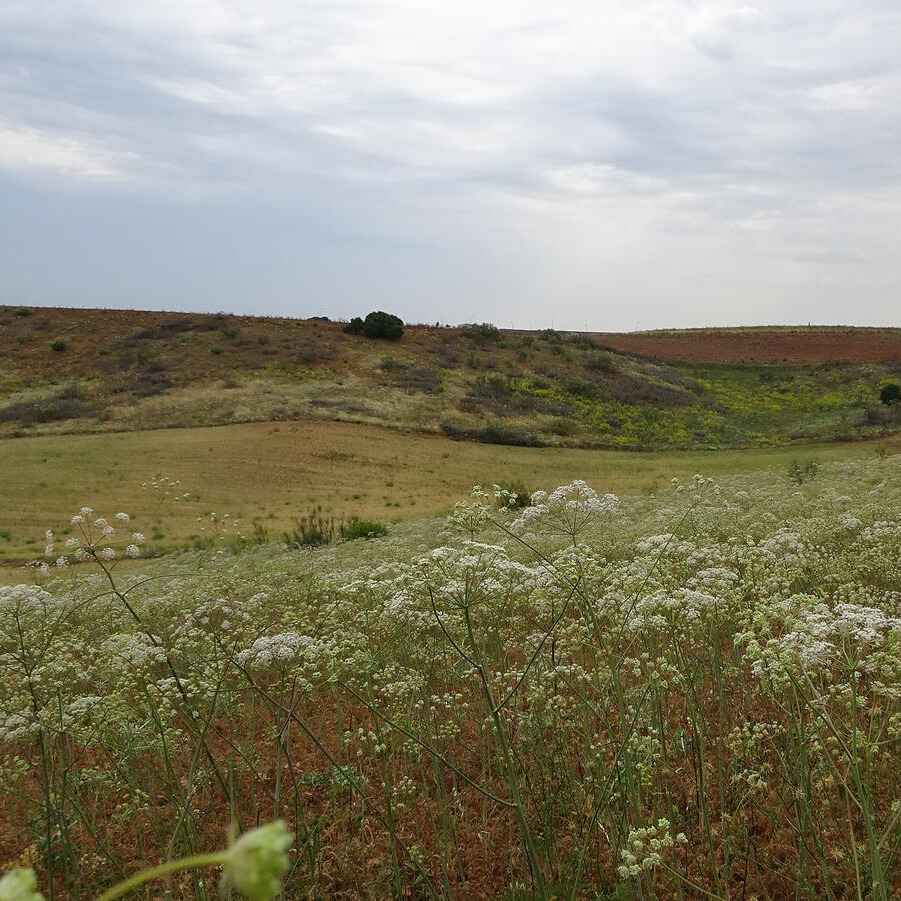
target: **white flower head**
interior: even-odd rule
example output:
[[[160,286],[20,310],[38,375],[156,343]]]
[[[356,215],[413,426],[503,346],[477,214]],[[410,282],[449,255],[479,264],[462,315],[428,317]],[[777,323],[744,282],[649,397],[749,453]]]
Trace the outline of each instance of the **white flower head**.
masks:
[[[222,885],[227,889],[236,890],[251,901],[269,901],[280,894],[282,879],[289,869],[289,859],[287,853],[293,839],[284,822],[279,820],[245,833],[229,848],[223,868]]]
[[[115,518],[120,521],[125,523],[129,522],[130,518],[129,514],[123,512],[115,513]]]
[[[37,880],[33,869],[14,869],[0,879],[0,901],[44,901],[44,897],[37,889]]]

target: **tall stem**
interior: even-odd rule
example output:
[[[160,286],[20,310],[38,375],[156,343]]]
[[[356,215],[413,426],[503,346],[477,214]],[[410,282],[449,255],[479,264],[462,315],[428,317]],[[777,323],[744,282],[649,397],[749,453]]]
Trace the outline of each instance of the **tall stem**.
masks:
[[[212,853],[196,855],[165,863],[143,871],[115,885],[98,897],[97,901],[113,901],[126,895],[135,889],[152,880],[159,879],[184,870],[221,865],[227,858],[227,852],[216,852]]]

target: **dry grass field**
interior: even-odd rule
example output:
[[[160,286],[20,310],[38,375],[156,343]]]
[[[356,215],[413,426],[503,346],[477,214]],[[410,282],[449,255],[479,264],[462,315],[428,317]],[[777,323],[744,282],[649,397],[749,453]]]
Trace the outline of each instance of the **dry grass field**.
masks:
[[[520,482],[530,489],[551,486],[579,476],[601,490],[628,494],[664,488],[672,476],[689,476],[698,471],[712,475],[775,469],[783,473],[792,459],[838,460],[873,454],[875,445],[853,443],[739,451],[642,453],[558,448],[523,448],[450,441],[443,437],[357,424],[315,422],[249,423],[223,427],[25,438],[0,441],[0,560],[19,562],[41,556],[46,528],[60,528],[83,503],[109,512],[112,505],[130,512],[153,545],[164,551],[183,547],[212,533],[211,513],[240,520],[240,531],[250,534],[256,522],[276,539],[300,516],[320,507],[325,514],[391,522],[429,517],[449,510],[475,483]],[[155,476],[180,481],[176,488],[153,488]],[[901,438],[882,442],[888,448],[901,448]],[[190,498],[181,502],[172,498],[186,492]]]

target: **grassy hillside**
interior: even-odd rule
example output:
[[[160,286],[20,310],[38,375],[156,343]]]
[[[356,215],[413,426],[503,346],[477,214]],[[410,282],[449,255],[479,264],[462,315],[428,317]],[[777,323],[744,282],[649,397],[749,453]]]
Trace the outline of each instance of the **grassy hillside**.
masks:
[[[691,360],[665,361],[601,346],[638,340],[636,336],[596,336],[413,327],[396,343],[345,335],[340,324],[322,321],[131,311],[0,308],[0,436],[133,430],[311,418],[377,424],[499,444],[645,449],[735,447],[877,436],[901,427],[901,410],[892,411],[878,404],[879,386],[900,376],[901,346],[892,330],[844,330],[847,362],[830,362],[838,344],[834,330],[722,330],[665,334],[693,347]],[[790,332],[794,354],[761,363],[760,342],[783,341]],[[861,334],[881,348],[880,354],[863,354]],[[751,363],[739,362],[734,346],[746,342]]]
[[[28,561],[44,555],[44,529],[65,522],[82,504],[128,510],[158,552],[207,543],[213,536],[281,539],[298,517],[319,509],[326,517],[376,519],[390,524],[444,513],[476,483],[519,483],[529,490],[551,486],[579,475],[605,491],[652,494],[667,488],[671,476],[688,477],[699,471],[715,476],[741,471],[771,471],[783,480],[793,459],[829,462],[901,450],[899,436],[873,447],[851,444],[709,452],[673,451],[639,454],[618,451],[559,448],[522,448],[451,442],[444,437],[362,425],[316,421],[278,424],[252,423],[225,427],[39,437],[0,442],[0,562]],[[22,579],[22,570],[12,569],[9,578]]]

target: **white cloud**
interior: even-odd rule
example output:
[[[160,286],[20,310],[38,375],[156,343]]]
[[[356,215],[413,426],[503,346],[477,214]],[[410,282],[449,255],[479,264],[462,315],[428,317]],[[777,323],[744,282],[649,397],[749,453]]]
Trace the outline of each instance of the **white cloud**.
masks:
[[[120,181],[127,178],[127,165],[137,159],[137,154],[114,152],[91,140],[79,137],[52,134],[30,127],[6,123],[0,119],[0,168],[15,170],[41,170],[68,177],[93,181]]]
[[[883,0],[570,0],[547,8],[520,0],[314,0],[170,0],[146,5],[75,0],[53,7],[10,0],[0,11],[0,168],[83,183],[110,197],[124,181],[155,204],[210,199],[210,224],[229,216],[228,202],[258,204],[243,246],[265,253],[279,240],[285,217],[303,219],[306,239],[350,255],[323,271],[323,289],[353,293],[383,279],[384,289],[458,312],[447,278],[429,269],[425,249],[473,270],[473,305],[529,289],[578,317],[611,278],[634,304],[659,312],[655,298],[679,287],[671,272],[709,270],[712,276],[685,290],[686,302],[700,319],[727,294],[730,305],[759,307],[763,290],[777,297],[799,290],[797,271],[779,268],[787,257],[811,271],[840,259],[865,260],[875,284],[899,281],[882,236],[901,227],[897,139],[901,126],[901,64],[897,52],[901,7]],[[365,281],[353,260],[386,239],[408,249],[411,277],[397,281],[395,264],[367,257]],[[828,285],[836,305],[850,283]]]

